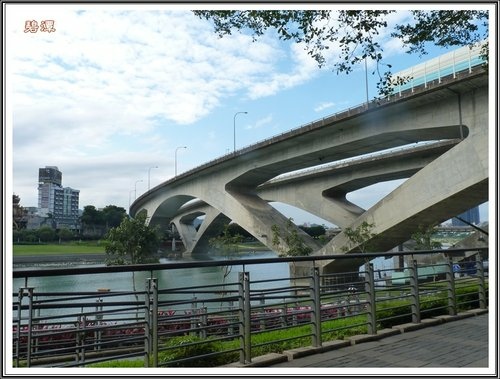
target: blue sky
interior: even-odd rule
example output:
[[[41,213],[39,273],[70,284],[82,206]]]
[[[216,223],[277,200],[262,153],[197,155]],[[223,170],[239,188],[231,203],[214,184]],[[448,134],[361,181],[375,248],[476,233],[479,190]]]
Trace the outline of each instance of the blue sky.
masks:
[[[63,186],[80,189],[80,206],[93,205],[99,208],[112,204],[128,208],[131,200],[147,190],[174,176],[176,156],[178,174],[232,151],[235,137],[237,149],[366,101],[364,64],[349,75],[338,75],[327,67],[320,70],[300,45],[283,43],[268,33],[253,43],[251,36],[238,33],[222,39],[217,37],[209,23],[194,16],[186,6],[161,4],[148,6],[83,4],[69,5],[37,5],[9,4],[7,8],[6,39],[8,137],[12,138],[11,160],[12,192],[20,196],[22,206],[37,206],[38,167],[57,166],[63,172]],[[433,48],[425,58],[406,54],[400,43],[385,34],[380,36],[386,60],[395,72],[445,52]],[[366,209],[397,185],[399,181],[381,184],[351,194],[348,198]],[[26,20],[54,20],[54,32],[24,32]],[[311,216],[283,207],[285,213],[299,223],[322,221]],[[376,96],[376,77],[372,76],[373,66],[369,61],[369,97]],[[405,19],[409,14],[403,9],[388,19],[390,25]],[[488,206],[481,206],[482,219],[487,218]],[[233,133],[234,114],[246,111],[236,117],[236,134]],[[333,58],[337,49],[331,48]]]

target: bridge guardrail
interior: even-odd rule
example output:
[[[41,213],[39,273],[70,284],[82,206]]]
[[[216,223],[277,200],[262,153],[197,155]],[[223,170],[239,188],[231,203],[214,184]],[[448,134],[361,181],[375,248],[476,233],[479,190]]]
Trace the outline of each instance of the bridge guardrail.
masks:
[[[29,286],[30,278],[40,276],[75,275],[72,269],[14,271],[14,277],[25,277],[25,285],[13,294],[12,345],[14,367],[81,367],[112,360],[140,360],[145,367],[166,367],[190,365],[220,365],[231,362],[250,363],[255,356],[292,346],[322,346],[324,342],[356,334],[377,334],[377,330],[396,324],[408,322],[420,323],[421,319],[443,314],[455,315],[461,309],[488,307],[487,275],[480,255],[488,252],[487,248],[391,253],[395,256],[406,256],[408,264],[405,269],[375,270],[369,260],[388,253],[371,253],[336,256],[261,259],[217,262],[208,262],[212,265],[242,267],[237,280],[210,285],[178,288],[158,288],[157,274],[163,270],[174,271],[180,268],[201,266],[207,262],[119,267],[123,270],[151,272],[142,291],[40,292]],[[285,261],[294,264],[307,264],[310,268],[309,274],[253,281],[245,267],[249,265]],[[367,261],[359,271],[330,274],[320,272],[319,264],[321,260],[363,258]],[[467,251],[479,252],[475,262],[458,262],[452,257]],[[78,268],[79,275],[88,275],[97,271],[113,273],[113,267]],[[424,263],[429,257],[444,254],[447,258],[434,264]]]

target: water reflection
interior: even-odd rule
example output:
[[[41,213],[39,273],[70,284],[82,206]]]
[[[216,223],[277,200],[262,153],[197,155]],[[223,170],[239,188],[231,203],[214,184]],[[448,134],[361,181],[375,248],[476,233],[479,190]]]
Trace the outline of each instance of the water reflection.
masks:
[[[132,291],[135,283],[136,290],[143,290],[147,279],[151,277],[151,272],[120,273],[93,274],[51,277],[37,277],[29,278],[28,287],[35,287],[35,292],[76,292],[95,291],[99,289],[108,289],[112,291]],[[243,270],[243,266],[232,266],[231,268],[219,267],[201,267],[175,270],[155,271],[152,275],[158,279],[159,288],[169,288],[186,287],[237,282],[239,272]],[[229,256],[224,254],[210,253],[202,256],[181,258],[162,258],[159,263],[171,263],[198,260],[229,260],[234,257],[236,259],[267,258],[273,258],[277,256],[273,251],[252,251]],[[289,271],[287,263],[274,263],[272,264],[245,265],[244,269],[250,273],[251,280],[262,280],[288,277]],[[56,264],[50,264],[29,266],[23,265],[23,269],[59,268],[68,266],[68,263]],[[25,278],[15,278],[13,284],[14,292],[25,285]],[[75,264],[70,267],[89,267],[104,266],[104,264]]]

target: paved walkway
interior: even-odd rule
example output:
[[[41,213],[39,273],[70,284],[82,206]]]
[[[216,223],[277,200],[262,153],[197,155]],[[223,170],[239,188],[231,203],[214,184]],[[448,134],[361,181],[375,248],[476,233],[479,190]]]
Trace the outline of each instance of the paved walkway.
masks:
[[[446,316],[425,320],[420,324],[405,324],[388,330],[380,331],[377,337],[367,335],[353,337],[348,341],[337,341],[330,345],[326,344],[320,351],[310,348],[293,350],[256,362],[254,366],[277,368],[406,368],[495,368],[495,362],[488,363],[488,313],[483,310],[474,310],[455,316]]]

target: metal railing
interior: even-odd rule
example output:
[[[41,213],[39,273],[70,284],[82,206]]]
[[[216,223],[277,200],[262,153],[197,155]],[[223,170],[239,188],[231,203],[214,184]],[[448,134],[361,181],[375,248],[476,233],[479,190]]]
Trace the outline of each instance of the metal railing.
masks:
[[[14,278],[24,278],[24,284],[13,296],[12,343],[14,367],[65,367],[88,366],[111,360],[127,360],[145,367],[186,366],[193,365],[210,366],[233,362],[250,363],[255,356],[299,346],[322,346],[323,342],[357,334],[375,334],[382,328],[407,322],[420,323],[421,319],[443,314],[455,315],[461,309],[488,308],[487,277],[481,256],[487,256],[488,248],[390,253],[394,256],[406,256],[406,268],[375,270],[370,260],[388,253],[373,253],[312,257],[251,259],[216,262],[194,262],[147,265],[80,268],[76,269],[14,270]],[[125,272],[147,271],[150,275],[143,290],[137,291],[39,292],[29,284],[33,277]],[[241,266],[241,270],[236,280],[209,285],[172,288],[159,288],[157,276],[165,271],[174,276],[178,270],[195,266]],[[309,266],[308,275],[252,280],[247,266],[283,262]],[[367,263],[357,271],[331,274],[321,274],[321,260],[363,258]],[[456,254],[476,252],[476,261],[457,262]],[[430,255],[443,258],[432,264],[423,263]]]

